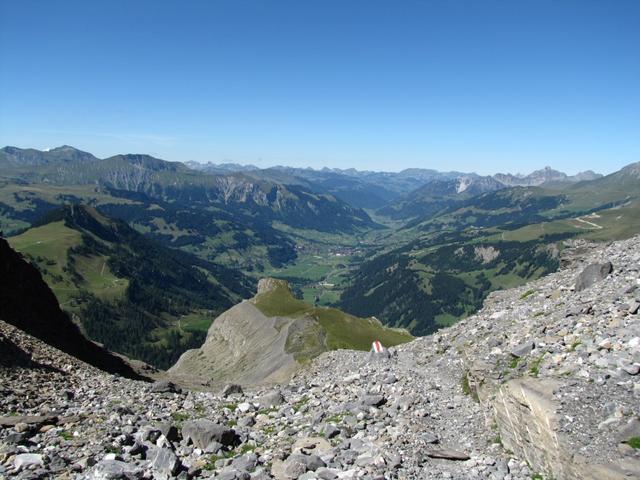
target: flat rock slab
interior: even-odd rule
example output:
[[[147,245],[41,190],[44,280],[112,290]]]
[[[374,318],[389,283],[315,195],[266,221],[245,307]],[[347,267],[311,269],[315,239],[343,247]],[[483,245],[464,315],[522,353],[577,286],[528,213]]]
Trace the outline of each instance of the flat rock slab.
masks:
[[[144,471],[136,469],[136,466],[121,461],[109,459],[105,459],[96,464],[87,474],[84,478],[91,480],[109,480],[120,479],[141,478]]]
[[[328,441],[323,438],[319,437],[308,437],[297,439],[292,448],[292,452],[297,452],[301,451],[306,454],[310,454],[313,453],[317,454],[326,452],[332,449],[331,445]]]
[[[438,449],[436,450],[427,450],[426,455],[431,458],[445,459],[450,460],[462,461],[470,459],[470,456],[462,452],[450,449]]]
[[[530,340],[525,342],[518,345],[511,350],[511,354],[516,357],[519,358],[523,357],[529,354],[535,347],[535,342],[532,340]]]
[[[44,464],[43,456],[40,454],[26,453],[17,455],[14,459],[14,466],[19,469],[24,468],[35,466],[43,466]]]
[[[182,388],[178,385],[170,381],[166,380],[160,380],[151,385],[150,391],[154,393],[175,393],[177,394],[182,393]]]
[[[58,416],[48,415],[43,416],[14,416],[0,417],[0,427],[7,428],[13,427],[20,423],[31,425],[57,424],[58,420]]]

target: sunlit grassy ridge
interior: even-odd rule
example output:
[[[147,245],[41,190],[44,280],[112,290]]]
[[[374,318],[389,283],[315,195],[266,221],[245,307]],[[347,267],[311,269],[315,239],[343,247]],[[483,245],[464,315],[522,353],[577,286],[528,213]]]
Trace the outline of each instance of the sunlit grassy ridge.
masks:
[[[271,317],[275,316],[288,317],[299,319],[306,318],[318,323],[326,336],[325,344],[327,349],[345,349],[368,350],[374,340],[380,340],[384,346],[393,346],[410,341],[413,337],[405,330],[388,328],[373,318],[366,319],[353,316],[334,308],[314,307],[294,297],[285,282],[281,282],[273,290],[257,295],[253,301],[255,306],[265,315]]]
[[[30,229],[20,235],[8,238],[11,246],[37,264],[45,279],[61,304],[67,309],[74,310],[74,305],[72,301],[80,289],[87,290],[101,300],[115,300],[123,298],[128,284],[128,280],[114,275],[107,264],[108,257],[101,255],[91,255],[69,254],[69,250],[82,244],[82,233],[65,225],[63,221],[58,221]],[[70,260],[74,263],[74,270],[67,268]]]

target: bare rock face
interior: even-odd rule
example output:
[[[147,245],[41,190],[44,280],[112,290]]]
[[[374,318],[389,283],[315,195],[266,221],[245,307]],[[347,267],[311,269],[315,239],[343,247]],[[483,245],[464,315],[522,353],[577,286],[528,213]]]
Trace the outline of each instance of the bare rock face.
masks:
[[[243,385],[252,385],[264,383],[276,383],[287,380],[300,366],[285,349],[290,326],[294,320],[280,317],[267,317],[249,301],[245,301],[228,310],[215,319],[209,330],[204,344],[198,349],[186,351],[168,373],[181,384],[186,385],[207,382],[209,386],[220,385],[231,382]],[[272,285],[263,283],[263,289]]]
[[[573,439],[565,434],[560,426],[561,420],[556,412],[561,408],[554,396],[554,390],[561,388],[561,382],[549,379],[542,380],[534,379],[519,379],[510,381],[499,389],[498,400],[494,404],[497,423],[500,427],[501,440],[504,446],[528,461],[531,465],[542,466],[545,471],[553,471],[554,478],[581,479],[622,480],[629,478],[627,469],[622,465],[614,462],[597,464],[587,457],[575,451]]]
[[[273,278],[263,278],[259,280],[257,288],[257,295],[265,293],[271,292],[279,288],[286,288],[289,292],[290,290],[289,284],[286,281]]]
[[[553,478],[618,480],[640,477],[640,454],[628,444],[634,436],[634,426],[640,417],[640,325],[635,307],[640,283],[640,237],[604,246],[582,242],[568,252],[565,269],[520,288],[492,293],[479,313],[436,335],[442,343],[460,347],[470,392],[494,412],[495,427],[504,446],[531,465],[534,471]],[[535,293],[518,296],[526,291]]]

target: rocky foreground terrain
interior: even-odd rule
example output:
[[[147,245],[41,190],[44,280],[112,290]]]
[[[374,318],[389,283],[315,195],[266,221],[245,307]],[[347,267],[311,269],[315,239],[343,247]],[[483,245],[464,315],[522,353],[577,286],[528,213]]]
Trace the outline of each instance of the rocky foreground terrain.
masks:
[[[219,392],[187,391],[166,381],[152,384],[105,374],[0,321],[0,476],[20,478],[114,478],[327,479],[564,479],[640,479],[640,237],[603,246],[579,243],[564,252],[564,270],[517,289],[492,293],[481,312],[435,335],[418,339],[391,350],[389,356],[342,350],[323,354],[282,386],[228,387]]]

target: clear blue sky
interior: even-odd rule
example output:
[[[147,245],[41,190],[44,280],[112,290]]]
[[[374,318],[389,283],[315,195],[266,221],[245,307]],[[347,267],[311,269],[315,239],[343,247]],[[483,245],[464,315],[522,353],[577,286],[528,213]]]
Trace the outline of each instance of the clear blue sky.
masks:
[[[104,157],[117,153],[145,152],[170,160],[229,161],[267,166],[277,164],[386,170],[419,167],[482,172],[527,171],[549,165],[572,173],[586,168],[607,173],[640,159],[640,0],[533,0],[529,1],[433,0],[377,0],[71,1],[0,0],[0,144],[40,148],[70,144]]]

